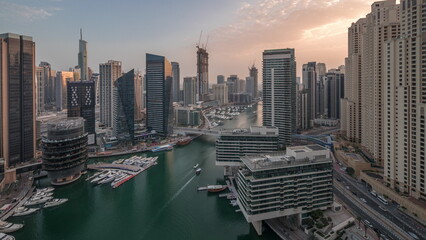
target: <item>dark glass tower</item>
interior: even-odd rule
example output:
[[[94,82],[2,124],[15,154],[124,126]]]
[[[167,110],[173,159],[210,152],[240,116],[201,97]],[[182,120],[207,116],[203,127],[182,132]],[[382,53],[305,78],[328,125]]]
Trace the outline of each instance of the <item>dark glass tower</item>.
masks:
[[[134,81],[135,75],[133,69],[119,78],[114,82],[114,114],[113,127],[115,135],[120,139],[127,139],[133,142],[134,138],[134,119],[135,97],[135,86]]]
[[[171,93],[172,85],[172,68],[170,62],[165,57],[151,54],[146,54],[146,96],[147,118],[146,123],[148,130],[153,130],[162,135],[168,135],[171,131],[171,127],[173,122],[172,115],[173,114]]]
[[[85,119],[85,129],[89,136],[89,144],[93,144],[95,141],[95,105],[96,101],[95,96],[95,81],[67,81],[67,113],[68,117],[81,117]]]
[[[29,161],[34,157],[35,151],[35,84],[34,78],[35,76],[35,45],[31,37],[8,33],[0,34],[0,158],[4,158],[6,167],[15,165],[19,163]]]

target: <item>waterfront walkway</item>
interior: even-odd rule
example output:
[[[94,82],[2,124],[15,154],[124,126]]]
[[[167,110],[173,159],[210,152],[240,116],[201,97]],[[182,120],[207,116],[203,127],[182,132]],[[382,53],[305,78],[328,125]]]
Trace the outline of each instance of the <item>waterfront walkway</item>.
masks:
[[[88,169],[95,170],[96,170],[115,169],[129,171],[133,172],[137,172],[141,170],[141,168],[137,166],[121,164],[113,164],[105,163],[101,163],[99,164],[91,164],[87,166]]]

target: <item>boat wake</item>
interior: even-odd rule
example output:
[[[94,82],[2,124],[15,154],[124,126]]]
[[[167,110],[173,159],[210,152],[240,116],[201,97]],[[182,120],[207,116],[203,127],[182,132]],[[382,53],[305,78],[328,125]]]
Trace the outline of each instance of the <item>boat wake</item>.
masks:
[[[191,182],[196,176],[197,175],[194,175],[168,200],[161,208],[157,213],[153,219],[153,220],[151,223],[147,228],[145,233],[143,234],[141,239],[144,239],[145,236],[150,230],[154,224],[158,219],[165,209],[170,205],[172,201],[176,199],[180,194]]]

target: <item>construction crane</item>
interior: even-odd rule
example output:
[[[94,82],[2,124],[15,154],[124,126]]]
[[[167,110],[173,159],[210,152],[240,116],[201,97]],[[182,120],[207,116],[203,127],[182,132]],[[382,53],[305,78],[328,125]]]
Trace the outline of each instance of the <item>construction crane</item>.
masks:
[[[196,45],[197,48],[200,48],[202,33],[203,32],[202,29],[200,34],[198,43]]]

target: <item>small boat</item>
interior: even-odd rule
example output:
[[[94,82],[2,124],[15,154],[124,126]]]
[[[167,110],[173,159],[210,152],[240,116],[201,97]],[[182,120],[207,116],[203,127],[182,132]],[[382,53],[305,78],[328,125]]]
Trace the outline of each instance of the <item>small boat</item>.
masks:
[[[202,169],[201,168],[197,168],[196,170],[196,174],[199,175],[201,173]]]
[[[38,192],[36,193],[35,193],[34,197],[48,197],[53,195],[53,193],[51,192],[40,192],[42,193]]]
[[[173,146],[172,144],[168,144],[166,145],[155,147],[150,151],[154,152],[167,151],[173,150]]]
[[[200,166],[199,165],[198,163],[194,165],[193,168],[196,169]]]
[[[37,211],[38,210],[40,209],[38,208],[33,208],[17,207],[19,208],[15,209],[13,216],[23,216],[28,215]]]
[[[37,189],[37,191],[35,192],[40,193],[46,193],[54,191],[54,188],[52,187],[45,187],[47,188]]]
[[[13,236],[2,233],[0,233],[0,240],[15,240],[15,238]]]
[[[208,185],[207,187],[207,191],[210,192],[219,192],[225,190],[227,187],[227,185]]]
[[[176,145],[181,146],[187,145],[188,144],[192,141],[190,137],[185,137],[187,138],[180,139],[176,144]]]
[[[4,221],[0,221],[0,232],[3,233],[9,233],[14,232],[22,228],[23,226],[23,224],[17,224],[5,222]]]
[[[52,207],[60,205],[68,201],[68,199],[53,199],[49,201],[44,204],[43,207],[44,208]]]

